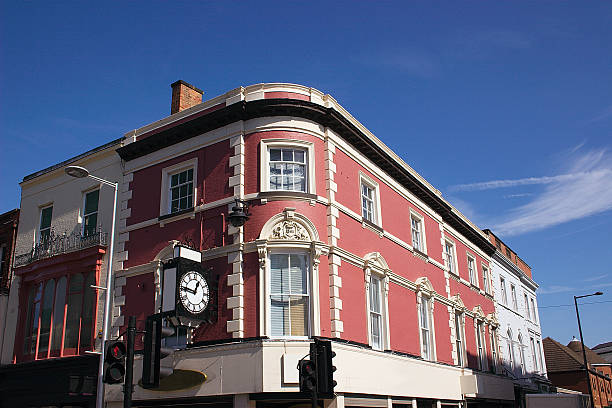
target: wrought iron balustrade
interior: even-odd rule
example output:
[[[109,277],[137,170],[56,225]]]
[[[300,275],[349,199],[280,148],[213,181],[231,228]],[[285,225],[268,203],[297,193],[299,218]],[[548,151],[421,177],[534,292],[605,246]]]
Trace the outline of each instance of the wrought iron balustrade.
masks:
[[[96,231],[87,235],[77,233],[57,235],[52,232],[49,236],[44,239],[38,244],[32,248],[30,252],[15,256],[14,267],[23,266],[35,261],[66,253],[72,252],[95,246],[107,246],[108,237],[108,233],[100,231]]]

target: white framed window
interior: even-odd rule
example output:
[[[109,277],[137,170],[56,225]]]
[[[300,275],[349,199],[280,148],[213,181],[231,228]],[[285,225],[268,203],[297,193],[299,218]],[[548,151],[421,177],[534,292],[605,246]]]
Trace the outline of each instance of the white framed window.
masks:
[[[537,323],[537,312],[534,298],[531,298],[531,306],[532,318],[533,322]]]
[[[483,286],[485,293],[489,294],[491,293],[489,271],[488,267],[484,265],[481,265],[482,270]]]
[[[423,253],[427,253],[426,244],[424,222],[423,216],[411,211],[410,217],[411,229],[412,245],[414,249],[419,251]]]
[[[372,276],[369,285],[369,306],[370,328],[370,333],[371,345],[373,349],[379,350],[383,350],[383,317],[382,290],[382,283],[380,278],[376,276]]]
[[[161,200],[160,201],[160,215],[164,215],[173,214],[192,209],[197,201],[197,158],[194,158],[162,169]]]
[[[310,333],[310,287],[309,278],[310,272],[308,255],[304,253],[290,252],[283,253],[274,252],[269,255],[269,271],[270,281],[269,304],[271,337],[307,337]]]
[[[450,272],[456,275],[458,275],[457,271],[456,258],[455,244],[449,240],[445,240],[445,258],[447,266]]]
[[[524,296],[525,310],[525,316],[527,319],[531,319],[531,315],[530,311],[528,295],[525,293],[524,292]]]
[[[46,244],[50,238],[51,232],[51,228],[53,209],[53,205],[48,205],[40,208],[40,216],[38,234],[38,243]]]
[[[476,261],[474,257],[469,254],[467,256],[467,261],[469,277],[470,283],[475,286],[478,286],[478,280],[476,266]]]
[[[366,183],[362,183],[361,186],[362,215],[364,219],[373,223],[377,222],[376,221],[375,214],[375,189]]]
[[[530,338],[530,344],[533,362],[534,366],[534,370],[535,372],[539,372],[540,371],[539,366],[539,364],[536,352],[534,337],[532,335]]]
[[[421,343],[421,355],[424,360],[434,360],[432,321],[432,310],[431,299],[424,296],[420,296],[419,313],[419,320]]]
[[[487,368],[486,353],[485,344],[484,325],[482,321],[478,321],[476,325],[476,338],[478,358],[478,368],[484,372]]]
[[[380,202],[379,184],[364,173],[360,172],[360,193],[361,211],[362,219],[378,226],[382,226]]]
[[[83,236],[89,236],[95,234],[97,230],[98,218],[99,194],[100,190],[98,189],[84,193],[83,216],[82,232]]]
[[[502,304],[506,305],[508,304],[507,297],[507,292],[505,279],[502,277],[500,277],[500,284],[501,300]]]
[[[514,370],[514,350],[512,338],[512,333],[510,329],[508,329],[507,334],[507,345],[508,361],[510,370]]]
[[[490,331],[491,342],[492,358],[492,364],[493,372],[497,372],[498,357],[497,334],[497,330],[493,327]]]
[[[517,303],[516,288],[514,284],[511,284],[510,287],[511,292],[512,306],[515,311],[518,309]]]
[[[546,371],[544,365],[544,357],[542,349],[540,339],[536,340],[536,356],[538,361],[538,365],[540,369],[540,372],[544,373]]]
[[[518,342],[517,344],[519,348],[520,369],[521,374],[525,374],[525,361],[524,348],[522,336],[519,332],[518,338]]]
[[[260,187],[261,191],[281,191],[300,192],[312,194],[316,194],[315,183],[315,166],[314,143],[305,141],[292,139],[265,139],[261,141],[260,150],[260,165],[261,183]]]
[[[464,315],[456,311],[455,314],[455,343],[457,355],[457,365],[463,367],[465,364],[465,360],[464,321]]]

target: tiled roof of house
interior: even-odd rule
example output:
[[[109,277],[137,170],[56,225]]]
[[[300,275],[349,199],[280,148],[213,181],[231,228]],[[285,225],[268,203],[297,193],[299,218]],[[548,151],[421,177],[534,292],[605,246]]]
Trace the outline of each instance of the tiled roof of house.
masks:
[[[592,350],[596,350],[601,348],[610,347],[612,346],[612,342],[605,342],[607,343],[602,343],[597,345],[592,348]]]
[[[568,347],[563,345],[549,337],[546,337],[543,341],[543,345],[548,372],[556,372],[582,370],[583,360],[581,349],[577,352]],[[585,345],[585,351],[587,358],[588,364],[608,364],[607,361],[587,347]]]

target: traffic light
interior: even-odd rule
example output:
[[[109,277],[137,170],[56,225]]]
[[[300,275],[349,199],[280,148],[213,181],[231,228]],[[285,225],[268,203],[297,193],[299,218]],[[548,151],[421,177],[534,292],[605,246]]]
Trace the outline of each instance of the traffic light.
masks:
[[[333,378],[333,374],[336,370],[336,368],[333,364],[332,360],[336,353],[332,351],[332,343],[328,340],[315,339],[314,344],[311,344],[311,359],[317,363],[315,363],[317,383],[317,392],[322,397],[333,398],[334,392],[334,388],[337,383]],[[315,351],[314,359],[312,355],[313,347]]]
[[[170,356],[175,350],[171,348],[161,347],[162,339],[175,334],[174,327],[162,327],[162,318],[158,315],[152,315],[147,318],[145,328],[143,365],[142,384],[143,388],[158,388],[160,379],[170,376],[174,371],[172,367],[160,367],[160,361],[164,358]]]
[[[126,346],[122,341],[116,340],[107,340],[105,343],[104,368],[103,381],[109,384],[114,384],[123,382],[125,371]]]
[[[300,360],[298,365],[299,373],[299,380],[300,392],[312,394],[316,389],[316,368],[313,361],[307,360]]]

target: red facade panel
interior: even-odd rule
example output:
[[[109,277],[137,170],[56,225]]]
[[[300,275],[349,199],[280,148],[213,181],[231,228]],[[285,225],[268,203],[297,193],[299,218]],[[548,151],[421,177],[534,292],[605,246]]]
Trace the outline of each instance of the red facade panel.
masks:
[[[362,269],[343,261],[339,269],[339,274],[342,280],[341,298],[343,299],[341,317],[344,323],[344,330],[342,338],[348,340],[364,344],[368,344],[367,314],[365,294],[365,273]]]
[[[388,304],[389,302],[389,320],[391,349],[401,352],[411,354],[416,356],[420,355],[419,332],[416,293],[406,288],[390,282]]]

